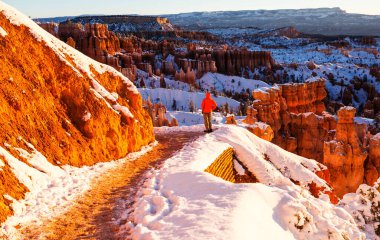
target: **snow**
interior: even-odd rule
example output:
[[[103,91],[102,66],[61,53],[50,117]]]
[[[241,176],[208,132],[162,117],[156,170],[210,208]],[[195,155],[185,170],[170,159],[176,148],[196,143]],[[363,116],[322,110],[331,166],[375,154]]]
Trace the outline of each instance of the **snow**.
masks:
[[[316,161],[301,157],[288,152],[277,146],[266,141],[262,140],[255,135],[242,128],[232,129],[234,128],[228,128],[223,132],[218,131],[215,135],[221,140],[233,146],[236,151],[237,156],[245,165],[258,179],[262,183],[270,185],[287,183],[291,179],[299,182],[302,186],[307,187],[307,184],[314,182],[319,186],[330,189],[326,182],[315,176],[314,172],[322,170],[320,166]],[[269,170],[272,174],[268,174]]]
[[[8,34],[0,25],[0,36],[2,37],[6,37]]]
[[[343,110],[343,109],[347,111],[353,111],[357,109],[351,106],[344,106],[346,107],[342,107],[341,110]]]
[[[203,115],[201,112],[197,112],[191,113],[192,112],[172,111],[167,111],[166,116],[169,121],[170,122],[173,118],[177,119],[179,126],[189,126],[193,125],[202,124],[202,126],[204,122]],[[212,115],[212,123],[215,124],[220,124],[224,122],[225,118],[221,113],[213,112]]]
[[[115,104],[117,105],[113,105],[113,107],[116,111],[120,111],[122,115],[128,118],[134,118],[133,114],[130,111],[127,107],[119,105],[120,104]]]
[[[92,115],[91,114],[91,113],[86,111],[83,117],[82,116],[82,120],[86,122],[90,120]]]
[[[13,148],[18,151],[20,156],[26,159],[30,166],[19,160],[11,154],[5,148],[0,147],[0,157],[3,157],[18,180],[28,188],[30,192],[26,194],[25,199],[18,201],[13,199],[11,206],[14,212],[13,216],[9,217],[0,229],[0,238],[4,237],[8,239],[18,239],[18,233],[15,226],[31,223],[31,222],[39,224],[41,219],[54,217],[62,213],[69,208],[76,198],[90,188],[90,184],[92,180],[108,170],[120,166],[126,161],[132,161],[142,155],[150,151],[155,144],[145,147],[139,152],[129,154],[126,158],[105,163],[99,163],[93,166],[78,168],[66,165],[61,167],[55,166],[48,162],[46,158],[33,147],[30,143],[26,143],[30,151],[18,148]],[[23,141],[21,137],[19,141]],[[12,148],[8,144],[8,148]]]
[[[3,161],[0,159],[0,171],[2,171],[2,169],[5,165]]]
[[[380,227],[380,194],[379,190],[380,182],[380,178],[375,185],[372,187],[364,184],[359,187],[356,193],[352,193],[346,194],[340,202],[339,205],[351,213],[360,228],[365,232],[367,239],[374,239],[372,240],[380,239],[379,231]]]
[[[357,124],[364,124],[368,126],[373,125],[375,124],[375,120],[373,119],[366,118],[362,117],[355,117],[354,120]]]
[[[149,98],[154,103],[161,103],[169,110],[174,110],[176,109],[172,109],[174,99],[176,102],[177,108],[176,110],[187,111],[190,112],[190,107],[191,100],[197,109],[199,109],[202,101],[205,97],[205,93],[195,92],[188,92],[179,90],[159,88],[154,89],[138,88],[139,91],[143,99],[147,100]],[[232,110],[236,112],[238,111],[240,104],[238,101],[225,97],[213,97],[213,98],[219,107],[227,103]]]
[[[373,137],[372,139],[376,140],[380,140],[380,133],[378,133],[374,136]]]
[[[265,152],[271,143],[265,141],[255,137],[240,138],[239,135],[252,135],[245,130],[235,126],[221,126],[216,132],[204,136],[186,146],[174,156],[167,160],[161,169],[152,169],[146,175],[147,179],[138,193],[133,207],[132,220],[119,230],[121,234],[132,226],[132,239],[139,239],[364,239],[364,236],[357,227],[352,217],[343,208],[337,207],[325,200],[312,197],[305,187],[294,185],[290,180],[281,182],[248,184],[232,184],[203,171],[224,151],[232,146],[232,141],[239,145],[255,146]],[[245,161],[263,153],[251,150],[244,151],[235,147],[238,157],[243,162],[242,156],[246,155]],[[299,171],[292,176],[302,180],[306,172]],[[293,165],[297,161],[308,161],[293,154]],[[278,174],[278,170],[268,168],[267,175]],[[162,131],[181,131],[182,128],[166,129]],[[194,131],[198,130],[199,126],[186,128]],[[279,148],[273,148],[273,153],[279,152]],[[225,142],[225,138],[232,138],[229,142]],[[259,164],[255,168],[262,169]],[[313,161],[308,165],[315,165]],[[254,170],[255,175],[259,170]]]
[[[234,165],[234,169],[237,171],[238,175],[243,175],[245,174],[245,170],[241,164],[240,166],[240,163],[236,160],[233,161]]]
[[[210,91],[214,89],[219,92],[227,91],[231,91],[231,93],[240,93],[245,92],[248,88],[250,93],[255,89],[262,87],[269,87],[269,85],[263,81],[248,79],[242,77],[234,76],[229,76],[217,73],[206,73],[202,78],[198,80],[199,85],[202,89]]]

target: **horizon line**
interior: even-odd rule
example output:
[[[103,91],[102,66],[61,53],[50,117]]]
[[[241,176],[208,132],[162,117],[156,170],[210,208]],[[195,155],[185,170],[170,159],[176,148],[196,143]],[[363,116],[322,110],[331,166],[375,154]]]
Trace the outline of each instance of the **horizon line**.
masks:
[[[186,12],[170,13],[150,14],[128,13],[102,14],[95,14],[85,13],[78,15],[63,15],[59,16],[41,17],[32,17],[32,19],[56,18],[71,17],[75,17],[96,16],[114,16],[121,15],[142,16],[147,16],[158,17],[166,15],[178,15],[182,14],[201,13],[206,13],[227,12],[233,12],[254,11],[268,11],[289,10],[307,10],[328,9],[338,9],[346,13],[351,14],[365,15],[372,16],[380,16],[380,13],[378,14],[361,13],[355,12],[350,12],[340,7],[319,7],[317,8],[289,8],[267,9],[252,9],[230,10],[218,10],[194,11]]]

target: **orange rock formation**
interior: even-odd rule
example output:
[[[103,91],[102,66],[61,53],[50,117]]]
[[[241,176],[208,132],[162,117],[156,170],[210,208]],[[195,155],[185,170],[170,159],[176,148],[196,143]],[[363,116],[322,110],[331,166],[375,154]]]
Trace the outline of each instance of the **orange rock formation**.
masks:
[[[152,103],[149,98],[148,100],[144,100],[143,103],[144,108],[146,108],[153,122],[154,127],[158,127],[167,126],[171,127],[178,126],[178,122],[176,118],[173,118],[169,121],[166,116],[167,109],[166,108],[163,104],[157,103],[159,104],[152,104]]]
[[[318,160],[322,160],[323,142],[319,145],[320,140],[326,140],[330,139],[329,131],[334,129],[334,120],[331,116],[319,117],[315,114],[321,115],[324,110],[323,100],[326,96],[326,92],[324,88],[325,83],[325,79],[315,79],[306,83],[277,85],[276,87],[259,89],[252,92],[255,100],[252,106],[257,112],[257,119],[262,122],[269,124],[274,132],[274,143],[289,151],[296,153],[302,156],[312,158]],[[246,121],[252,121],[249,113]]]
[[[314,80],[303,84],[288,84],[256,90],[252,93],[255,100],[252,105],[253,109],[248,109],[245,123],[252,124],[257,120],[268,124],[275,134],[272,142],[289,151],[305,157],[315,159],[329,167],[332,174],[331,182],[339,197],[348,192],[354,192],[361,183],[373,184],[380,176],[379,140],[378,136],[371,137],[367,132],[367,125],[354,123],[355,108],[349,107],[342,108],[338,113],[338,119],[324,111],[323,99],[327,96],[324,87],[324,80]],[[255,129],[250,131],[261,137],[263,133]]]
[[[332,175],[332,184],[338,196],[342,196],[346,193],[351,192],[355,192],[358,186],[364,182],[364,170],[365,172],[364,164],[367,157],[367,153],[364,149],[362,143],[359,138],[354,120],[356,109],[352,107],[343,107],[338,112],[338,120],[335,139],[329,142],[324,142],[324,151],[323,162],[329,169]]]
[[[67,164],[75,166],[91,165],[98,162],[118,159],[125,156],[128,152],[136,151],[154,140],[152,124],[148,114],[142,107],[142,99],[128,80],[105,66],[99,67],[105,71],[98,72],[93,68],[87,73],[82,66],[77,65],[72,57],[60,48],[60,55],[42,41],[37,39],[25,25],[13,25],[1,11],[0,14],[0,25],[9,35],[0,38],[0,54],[2,58],[0,62],[1,75],[0,102],[0,146],[6,150],[21,161],[25,161],[12,147],[17,147],[28,149],[21,138],[30,143],[53,164]],[[4,220],[6,215],[10,214],[9,202],[2,195],[7,194],[16,199],[21,199],[27,189],[17,180],[7,164],[0,173],[0,222]],[[113,98],[102,98],[97,91],[107,91],[112,93]],[[77,52],[85,60],[91,62],[91,60]],[[1,161],[7,163],[6,159],[0,155]],[[125,113],[128,108],[132,115]],[[104,86],[104,90],[96,82]]]
[[[372,137],[369,142],[369,152],[368,161],[366,165],[366,169],[365,173],[366,183],[372,186],[378,179],[380,176],[380,133],[378,133],[378,134]]]

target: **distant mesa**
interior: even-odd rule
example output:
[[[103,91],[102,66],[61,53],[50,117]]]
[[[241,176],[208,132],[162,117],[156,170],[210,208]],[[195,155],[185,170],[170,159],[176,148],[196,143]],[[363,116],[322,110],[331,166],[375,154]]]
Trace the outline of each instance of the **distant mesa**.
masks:
[[[314,9],[298,9],[276,10],[255,10],[233,11],[203,12],[185,13],[168,15],[164,15],[174,24],[189,30],[203,30],[217,28],[233,28],[258,27],[262,29],[273,29],[290,26],[294,26],[298,31],[310,34],[333,35],[361,35],[378,36],[380,32],[380,16],[372,15],[354,14],[348,13],[339,8],[318,8]]]
[[[42,23],[51,22],[59,23],[71,19],[75,22],[80,22],[105,23],[110,24],[110,31],[120,32],[111,25],[118,25],[121,21],[131,23],[129,27],[131,31],[135,31],[143,30],[136,27],[136,30],[131,27],[142,21],[146,21],[147,25],[153,27],[148,29],[152,31],[159,30],[170,31],[172,26],[176,26],[189,31],[194,31],[227,28],[245,28],[274,29],[282,28],[290,26],[294,26],[297,31],[309,34],[357,36],[378,36],[380,32],[380,16],[348,13],[339,8],[316,8],[314,9],[297,9],[275,10],[253,10],[231,11],[205,12],[198,12],[174,14],[157,16],[123,15],[105,16],[101,15],[93,16],[72,16],[49,18],[40,18],[35,20]]]

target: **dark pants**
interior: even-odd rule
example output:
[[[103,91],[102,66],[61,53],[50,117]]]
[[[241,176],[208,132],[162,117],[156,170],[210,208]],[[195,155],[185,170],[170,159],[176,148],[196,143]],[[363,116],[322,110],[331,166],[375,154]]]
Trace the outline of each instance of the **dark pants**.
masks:
[[[204,121],[204,123],[206,130],[211,130],[212,128],[212,114],[211,112],[209,113],[203,113]]]

